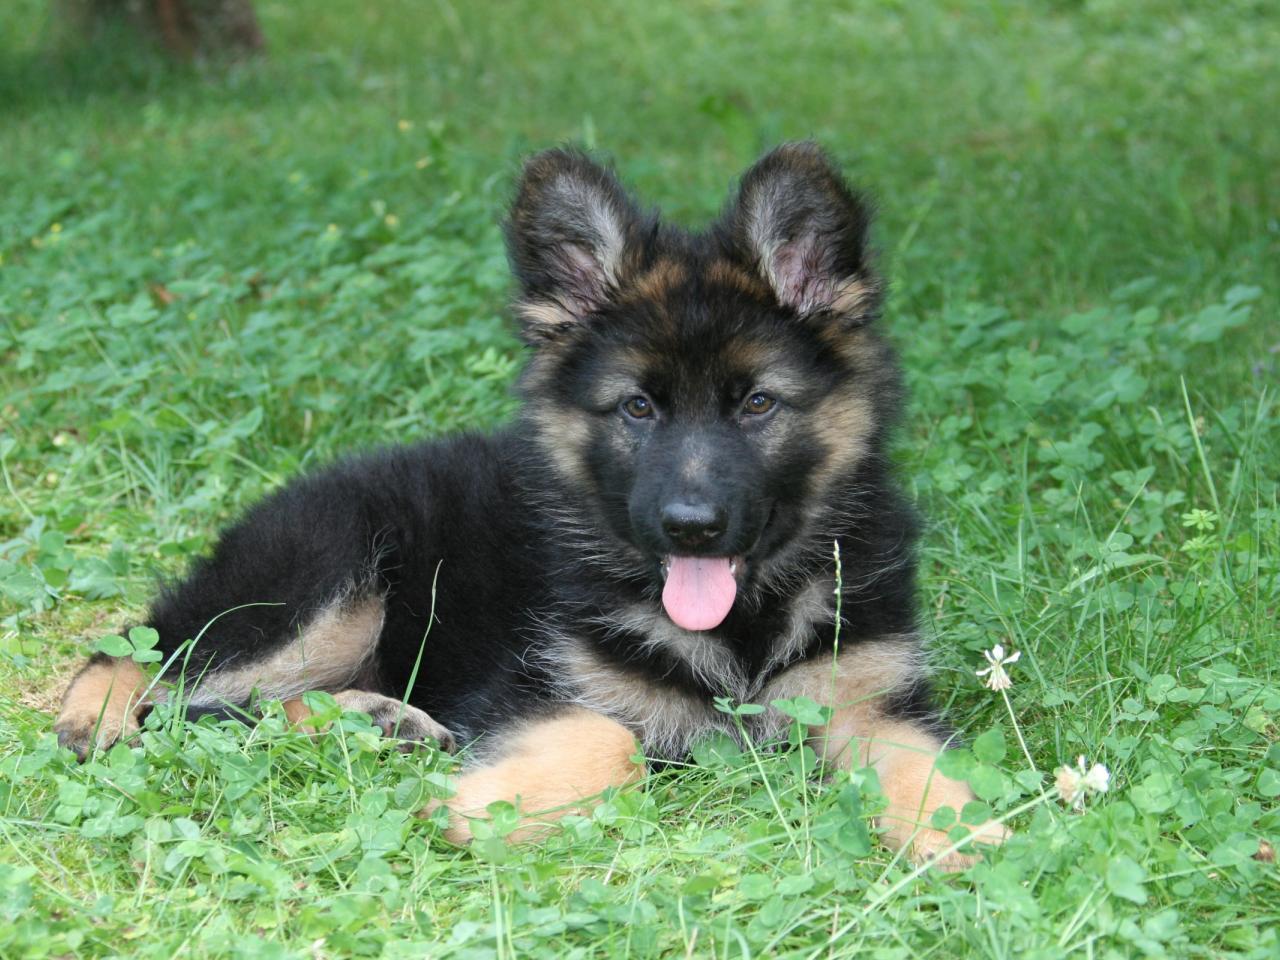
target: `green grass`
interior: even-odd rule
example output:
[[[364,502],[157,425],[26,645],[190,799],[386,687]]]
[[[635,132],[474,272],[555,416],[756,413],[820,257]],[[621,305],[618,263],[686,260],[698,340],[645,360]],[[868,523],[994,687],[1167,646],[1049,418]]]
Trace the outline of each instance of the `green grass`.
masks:
[[[167,68],[118,39],[92,50],[62,49],[43,0],[16,0],[0,11],[0,825],[0,956],[444,956],[1275,957],[1280,874],[1254,854],[1280,839],[1280,524],[1279,365],[1280,17],[1262,0],[1198,6],[1163,0],[1075,3],[568,3],[258,3],[271,59],[229,71]],[[879,795],[864,773],[819,782],[804,751],[742,756],[722,746],[609,801],[541,847],[509,847],[496,837],[458,852],[410,814],[443,789],[444,757],[386,754],[357,715],[314,743],[270,718],[254,731],[162,727],[81,767],[53,746],[49,709],[73,660],[141,609],[157,574],[179,570],[236,510],[304,467],[343,450],[501,421],[520,354],[502,317],[507,282],[497,223],[520,155],[565,140],[606,151],[646,199],[693,223],[716,211],[733,177],[769,144],[811,134],[826,143],[883,207],[878,233],[893,291],[885,325],[902,349],[914,395],[899,451],[904,472],[930,515],[923,583],[942,697],[972,745],[947,761],[1017,833],[990,861],[959,877],[921,876],[865,838]],[[1077,815],[1046,795],[1054,769],[1080,755],[1109,766],[1113,787]],[[996,641],[1022,651],[1007,705],[973,674]]]

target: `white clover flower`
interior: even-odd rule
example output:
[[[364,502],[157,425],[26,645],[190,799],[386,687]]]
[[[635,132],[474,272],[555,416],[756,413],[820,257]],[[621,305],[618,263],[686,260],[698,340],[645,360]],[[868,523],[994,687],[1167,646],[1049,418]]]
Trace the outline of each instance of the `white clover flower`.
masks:
[[[1110,772],[1105,766],[1099,763],[1095,763],[1089,769],[1083,780],[1083,786],[1087,791],[1100,794],[1108,791],[1110,783]],[[1083,757],[1079,757],[1080,762],[1083,766]]]
[[[1056,770],[1055,786],[1062,801],[1077,811],[1082,811],[1088,794],[1100,794],[1108,791],[1110,783],[1110,772],[1102,763],[1096,763],[1087,768],[1085,757],[1081,754],[1078,758],[1076,766],[1064,765]]]
[[[980,677],[986,676],[985,685],[993,691],[1002,691],[1011,688],[1012,681],[1005,669],[1006,665],[1011,665],[1020,659],[1021,651],[1013,651],[1007,657],[1002,644],[997,644],[990,650],[982,652],[988,664],[987,667],[976,671],[976,675]]]

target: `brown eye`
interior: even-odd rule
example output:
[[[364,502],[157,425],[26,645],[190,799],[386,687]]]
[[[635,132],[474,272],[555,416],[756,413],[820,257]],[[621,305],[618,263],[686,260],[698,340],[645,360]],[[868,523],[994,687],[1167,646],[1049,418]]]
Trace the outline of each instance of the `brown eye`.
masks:
[[[653,405],[645,396],[635,396],[625,401],[622,405],[623,411],[630,417],[634,419],[645,419],[650,418],[653,414]]]
[[[770,412],[776,405],[776,400],[767,394],[759,392],[748,397],[743,406],[743,413],[750,415],[761,415]]]

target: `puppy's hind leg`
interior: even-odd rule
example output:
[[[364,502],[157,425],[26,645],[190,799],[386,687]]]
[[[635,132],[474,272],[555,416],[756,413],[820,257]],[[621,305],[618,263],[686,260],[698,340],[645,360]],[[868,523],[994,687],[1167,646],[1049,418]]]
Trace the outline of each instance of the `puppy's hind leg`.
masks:
[[[254,650],[239,659],[230,658],[193,678],[185,695],[189,705],[203,712],[224,707],[246,707],[255,696],[259,699],[290,701],[307,691],[316,690],[334,693],[351,689],[371,675],[384,618],[384,601],[378,596],[337,599],[318,609],[303,625],[261,651]]]
[[[193,715],[243,716],[254,698],[289,700],[308,690],[347,691],[370,670],[384,616],[382,598],[374,596],[333,602],[317,611],[302,628],[260,650],[241,646],[238,656],[220,656],[220,649],[197,664],[176,663],[164,679],[164,687],[153,699],[171,698],[174,689]],[[95,746],[104,749],[138,729],[141,714],[149,705],[141,697],[151,681],[134,661],[95,654],[67,688],[55,727],[60,743],[84,760]],[[406,707],[407,730],[444,741],[446,732],[425,715]],[[349,704],[351,709],[369,710],[371,703]],[[162,637],[176,635],[161,622]]]
[[[69,748],[83,761],[95,747],[103,749],[138,730],[140,714],[145,706],[141,698],[149,683],[148,677],[134,661],[96,653],[73,680],[64,694],[59,714],[54,727],[60,745]]]

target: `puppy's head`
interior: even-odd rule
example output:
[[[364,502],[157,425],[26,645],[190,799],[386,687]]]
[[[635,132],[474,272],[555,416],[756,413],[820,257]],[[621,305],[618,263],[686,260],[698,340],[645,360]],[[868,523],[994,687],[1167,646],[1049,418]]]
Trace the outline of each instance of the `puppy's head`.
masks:
[[[867,244],[869,210],[815,145],[800,142],[775,149],[748,171],[719,221],[701,234],[686,234],[639,210],[611,173],[581,154],[560,149],[536,155],[526,165],[507,228],[510,257],[520,290],[514,307],[532,355],[522,380],[527,422],[570,497],[576,497],[629,572],[650,578],[673,622],[689,630],[712,629],[722,621],[739,597],[795,555],[878,439],[894,385],[893,362],[867,325],[879,311],[880,287]]]

